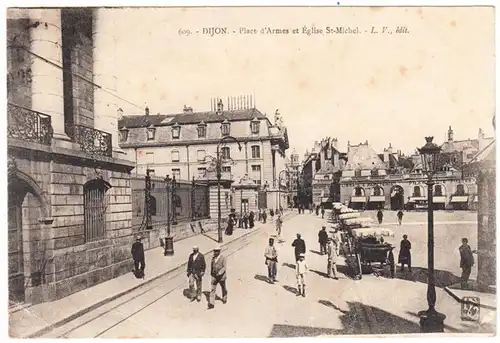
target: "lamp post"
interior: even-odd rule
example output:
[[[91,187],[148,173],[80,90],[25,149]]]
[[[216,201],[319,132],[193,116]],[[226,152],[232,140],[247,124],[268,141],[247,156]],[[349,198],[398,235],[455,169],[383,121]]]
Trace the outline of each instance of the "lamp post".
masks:
[[[152,229],[152,223],[151,202],[151,178],[150,173],[154,173],[154,169],[151,169],[147,168],[146,170],[145,185],[145,202],[146,212],[145,210],[146,216],[146,229],[148,230]]]
[[[223,243],[223,238],[221,224],[221,194],[220,185],[222,169],[222,159],[220,155],[220,148],[221,144],[231,140],[238,144],[239,151],[243,150],[242,149],[240,142],[232,136],[229,135],[224,137],[219,141],[217,146],[216,165],[217,186],[218,202],[218,243]]]
[[[278,205],[278,209],[281,209],[281,184],[282,176],[281,178],[282,173],[287,173],[288,175],[288,170],[284,169],[285,170],[280,171],[278,177],[278,199],[279,197]]]
[[[438,158],[441,148],[432,142],[433,137],[425,137],[426,143],[422,148],[418,149],[422,159],[422,169],[427,175],[428,199],[428,270],[427,297],[428,309],[418,313],[420,320],[420,324],[422,332],[444,332],[444,321],[446,316],[436,311],[435,307],[436,301],[435,276],[434,267],[434,239],[433,206],[433,185],[434,187],[433,177],[437,170],[437,164]]]
[[[167,223],[167,235],[165,238],[165,248],[164,255],[166,256],[170,256],[174,255],[173,238],[171,234],[171,205],[172,201],[171,196],[172,178],[171,180],[168,174],[165,179],[166,188],[167,194],[166,201]]]

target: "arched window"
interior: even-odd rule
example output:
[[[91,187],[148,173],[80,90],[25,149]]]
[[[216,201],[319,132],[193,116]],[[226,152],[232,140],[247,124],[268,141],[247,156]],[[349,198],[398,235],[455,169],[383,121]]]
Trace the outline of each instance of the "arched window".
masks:
[[[94,241],[105,238],[106,228],[105,214],[107,205],[105,194],[110,187],[107,183],[102,180],[98,179],[96,180],[92,180],[86,183],[83,188],[84,204],[84,233],[85,241],[88,242]]]
[[[434,195],[437,196],[442,196],[443,194],[443,192],[442,185],[435,185],[434,190]]]
[[[364,192],[363,188],[359,187],[356,187],[355,190],[355,196],[364,196]]]
[[[465,195],[466,191],[465,193],[465,186],[462,184],[458,184],[457,187],[456,191],[456,195],[461,196]]]
[[[155,197],[154,196],[150,196],[150,211],[152,216],[156,216],[157,214],[157,201]]]
[[[383,194],[383,189],[379,186],[375,186],[375,188],[373,190],[373,195],[376,196],[382,196]]]
[[[415,197],[419,197],[423,196],[421,194],[421,187],[419,186],[415,186],[413,192],[413,196]]]

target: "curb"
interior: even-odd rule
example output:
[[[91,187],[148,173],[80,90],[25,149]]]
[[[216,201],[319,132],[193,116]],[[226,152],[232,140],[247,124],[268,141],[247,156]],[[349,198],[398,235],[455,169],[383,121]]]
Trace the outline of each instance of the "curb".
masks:
[[[142,283],[112,296],[104,299],[79,311],[55,323],[41,329],[33,333],[23,337],[18,337],[21,339],[31,339],[39,337],[72,321],[108,303],[126,295],[132,292],[148,285],[157,280],[170,274],[172,274],[186,267],[187,262],[185,262],[180,265],[168,270],[161,274],[149,279],[149,278]],[[231,244],[240,240],[243,238],[247,238],[259,232],[262,226],[260,226],[227,243],[223,243],[221,247],[224,248]],[[283,219],[286,220],[292,215],[285,215]],[[205,255],[211,252],[209,251],[201,253]],[[295,212],[291,212],[291,214],[295,214]],[[265,224],[272,224],[269,222]]]

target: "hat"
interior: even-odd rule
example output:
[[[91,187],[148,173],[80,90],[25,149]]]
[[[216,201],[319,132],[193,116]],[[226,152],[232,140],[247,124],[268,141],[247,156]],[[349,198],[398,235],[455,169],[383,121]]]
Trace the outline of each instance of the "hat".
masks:
[[[193,250],[198,250],[199,248],[199,247],[195,245],[195,246],[192,247]]]
[[[299,257],[305,257],[305,253],[300,253]]]
[[[216,251],[220,251],[221,250],[221,246],[220,245],[216,245],[218,246],[215,246],[213,250]]]
[[[136,240],[141,240],[142,239],[140,235],[137,235],[136,238]]]

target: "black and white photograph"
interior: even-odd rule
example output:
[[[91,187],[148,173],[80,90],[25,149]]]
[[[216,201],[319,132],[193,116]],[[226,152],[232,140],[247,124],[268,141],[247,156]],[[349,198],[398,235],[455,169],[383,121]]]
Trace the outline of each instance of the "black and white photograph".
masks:
[[[8,334],[12,339],[72,338],[153,339],[208,338],[491,337],[497,334],[496,265],[496,105],[495,6],[354,6],[334,1],[330,6],[150,6],[142,5],[70,7],[38,6],[6,7],[6,133],[5,208],[8,288]]]

